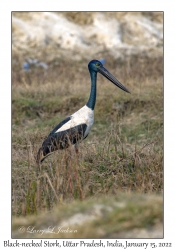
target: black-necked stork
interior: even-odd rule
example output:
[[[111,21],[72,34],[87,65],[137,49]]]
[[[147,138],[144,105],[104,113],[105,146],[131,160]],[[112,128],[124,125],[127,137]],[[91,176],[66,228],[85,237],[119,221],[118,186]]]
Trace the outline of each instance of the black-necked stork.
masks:
[[[94,109],[96,101],[96,91],[97,73],[99,72],[118,87],[123,90],[129,93],[128,89],[121,84],[108,70],[104,68],[103,64],[97,60],[93,60],[89,62],[88,67],[90,73],[91,81],[91,89],[89,98],[87,104],[70,116],[65,119],[54,128],[44,142],[38,152],[37,159],[38,165],[49,155],[55,151],[59,149],[63,149],[67,148],[71,145],[75,145],[76,150],[79,142],[80,142],[87,137],[94,122]]]

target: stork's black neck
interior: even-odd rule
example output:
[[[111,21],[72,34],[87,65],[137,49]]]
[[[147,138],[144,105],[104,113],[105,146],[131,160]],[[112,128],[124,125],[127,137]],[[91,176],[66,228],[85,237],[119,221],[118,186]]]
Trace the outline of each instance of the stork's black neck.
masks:
[[[95,105],[96,101],[96,84],[97,76],[97,72],[93,71],[90,70],[91,82],[91,89],[89,99],[86,105],[87,106],[93,110],[94,110]]]

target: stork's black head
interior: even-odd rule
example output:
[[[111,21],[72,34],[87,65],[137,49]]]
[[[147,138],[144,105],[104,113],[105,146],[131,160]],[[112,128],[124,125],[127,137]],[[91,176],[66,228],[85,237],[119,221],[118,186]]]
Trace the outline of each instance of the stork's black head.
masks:
[[[98,72],[104,76],[114,84],[121,89],[129,93],[130,93],[128,89],[121,84],[109,71],[103,67],[103,65],[100,61],[96,60],[93,60],[89,62],[88,66],[90,73],[94,71],[94,72]]]
[[[88,65],[89,71],[93,71],[98,72],[99,67],[103,67],[103,65],[100,61],[96,60],[91,60],[93,61],[90,61]]]

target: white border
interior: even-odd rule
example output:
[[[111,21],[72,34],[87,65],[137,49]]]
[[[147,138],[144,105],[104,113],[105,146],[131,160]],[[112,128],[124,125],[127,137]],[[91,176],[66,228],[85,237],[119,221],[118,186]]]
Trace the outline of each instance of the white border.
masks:
[[[175,162],[174,158],[175,152],[175,101],[175,79],[173,70],[175,71],[174,53],[175,49],[175,45],[174,26],[175,22],[174,7],[173,1],[161,1],[155,0],[139,1],[137,0],[133,1],[129,0],[121,1],[96,1],[92,0],[84,1],[71,1],[73,0],[55,1],[51,0],[47,1],[32,1],[34,0],[26,1],[18,0],[8,1],[8,0],[3,3],[0,3],[0,30],[1,34],[0,39],[0,47],[1,51],[0,58],[0,113],[1,117],[0,121],[1,141],[0,167],[1,173],[0,187],[1,201],[0,209],[1,221],[0,231],[1,239],[0,245],[2,243],[2,235],[4,240],[11,240],[11,154],[11,11],[68,11],[66,10],[75,11],[147,11],[164,11],[164,16],[165,20],[164,27],[165,44],[164,65],[165,72],[164,83],[164,122],[165,126],[164,141],[164,151],[165,185],[164,183],[165,190],[164,194],[165,224],[164,240],[151,240],[155,242],[173,242],[174,248],[175,244],[174,236],[175,208],[174,196],[175,190]],[[131,240],[129,241],[145,242],[150,240]]]

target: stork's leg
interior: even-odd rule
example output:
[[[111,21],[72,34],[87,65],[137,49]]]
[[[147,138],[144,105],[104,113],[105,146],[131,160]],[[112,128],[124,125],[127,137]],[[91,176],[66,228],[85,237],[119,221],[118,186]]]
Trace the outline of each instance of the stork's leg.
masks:
[[[71,167],[71,157],[70,152],[66,150],[64,155],[65,159],[66,169],[66,178],[67,186],[71,193],[73,194],[73,185],[72,181],[71,170],[70,171]]]
[[[78,172],[79,160],[79,152],[78,148],[79,144],[78,143],[74,145],[75,149],[76,157],[76,163],[74,171],[74,173],[78,186],[80,197],[83,201],[84,198],[84,195],[82,189],[80,177]]]
[[[77,142],[75,145],[76,161],[76,165],[78,166],[79,164],[79,153],[78,146],[79,146]]]
[[[78,144],[76,144],[74,145],[76,156],[76,166],[78,166],[79,161],[79,157],[78,159],[79,155],[78,152],[79,154],[78,148]],[[76,174],[77,176],[77,173]]]
[[[77,157],[79,152],[78,147],[78,143],[76,143],[75,146],[75,150]]]

